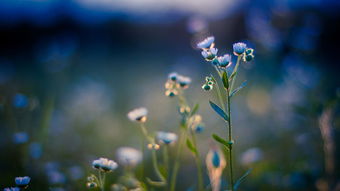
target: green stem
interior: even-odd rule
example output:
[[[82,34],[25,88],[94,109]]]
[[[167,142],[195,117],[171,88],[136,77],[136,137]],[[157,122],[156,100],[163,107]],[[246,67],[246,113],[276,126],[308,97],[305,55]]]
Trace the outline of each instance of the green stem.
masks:
[[[227,110],[229,118],[228,123],[228,140],[230,144],[229,145],[229,168],[230,178],[231,190],[233,191],[234,189],[233,169],[233,150],[232,152],[233,147],[232,131],[231,114],[231,105],[230,94],[230,90],[228,87],[227,92],[227,98],[228,110]]]
[[[102,172],[100,171],[98,172],[99,176],[99,184],[101,191],[104,191],[104,185],[105,177],[105,173],[102,178]]]
[[[181,129],[181,135],[179,139],[179,143],[176,155],[175,161],[171,178],[170,189],[170,191],[175,191],[176,185],[177,176],[180,165],[180,161],[179,161],[184,145],[184,141],[186,137],[185,132],[186,131]]]
[[[197,148],[197,143],[196,138],[194,132],[191,131],[193,130],[190,130],[192,138],[193,143],[195,148],[196,148],[197,153],[194,155],[195,157],[196,164],[197,168],[198,176],[197,174],[198,182],[198,189],[199,191],[203,191],[204,188],[203,183],[203,176],[201,162],[200,156],[199,152]]]
[[[164,144],[163,151],[163,158],[166,172],[168,172],[169,166],[169,162],[168,149],[168,145]]]
[[[141,147],[142,153],[142,157],[141,166],[140,177],[141,175],[140,179],[143,180],[144,180],[144,175],[145,163],[145,159],[144,161],[145,157],[145,153],[146,155],[145,148],[145,139],[146,138],[142,137],[142,146],[141,144],[142,149]]]
[[[161,173],[158,166],[156,151],[155,149],[152,149],[152,163],[156,174],[160,180],[162,184],[166,184],[166,180],[165,179]]]
[[[234,83],[236,81],[237,73],[238,68],[241,60],[242,56],[238,56],[236,64],[232,73],[232,74],[235,73],[235,74],[231,82],[231,84],[229,90],[230,91],[234,90],[233,89]]]

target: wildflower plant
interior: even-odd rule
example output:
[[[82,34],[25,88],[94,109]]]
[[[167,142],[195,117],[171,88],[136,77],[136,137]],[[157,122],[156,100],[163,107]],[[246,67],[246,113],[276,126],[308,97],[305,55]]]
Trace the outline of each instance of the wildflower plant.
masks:
[[[142,135],[142,146],[141,151],[130,147],[122,147],[118,149],[116,154],[119,166],[123,167],[123,173],[110,188],[112,191],[133,190],[153,190],[159,188],[163,190],[176,191],[177,176],[181,165],[181,157],[185,148],[189,150],[194,158],[197,171],[197,182],[195,190],[202,191],[207,190],[204,184],[204,180],[203,165],[197,139],[198,134],[202,132],[204,128],[202,116],[198,114],[199,104],[193,104],[188,102],[184,91],[188,89],[191,83],[191,78],[173,72],[169,74],[165,84],[165,95],[176,100],[178,105],[178,110],[180,118],[178,133],[162,131],[151,132],[147,126],[148,118],[148,111],[145,107],[141,107],[134,109],[127,113],[128,119],[138,125]],[[220,102],[220,106],[212,101],[209,102],[213,110],[225,121],[227,129],[227,137],[223,138],[215,134],[211,135],[218,143],[222,144],[223,151],[215,146],[210,149],[206,157],[205,163],[207,168],[207,172],[210,182],[211,191],[219,191],[221,188],[221,180],[224,169],[228,169],[229,181],[228,179],[229,190],[233,191],[237,189],[240,184],[251,171],[247,172],[234,183],[233,160],[233,146],[234,142],[232,134],[231,107],[231,99],[240,90],[245,86],[245,82],[237,88],[233,88],[236,78],[239,66],[241,62],[249,62],[254,58],[253,49],[249,48],[243,43],[235,43],[233,47],[233,54],[237,56],[236,65],[231,73],[227,71],[232,65],[232,58],[231,54],[217,55],[219,49],[215,48],[215,37],[209,37],[196,45],[202,50],[202,57],[213,66],[217,72],[218,78],[212,75],[205,77],[205,82],[202,86],[202,89],[207,92],[214,90],[216,91]],[[104,191],[105,181],[105,175],[115,170],[118,166],[117,162],[104,158],[100,158],[93,161],[92,165],[98,172],[98,176],[92,175],[88,177],[87,188],[99,188]],[[151,157],[152,165],[156,179],[145,177],[144,170],[144,157],[147,153],[146,147],[151,153]],[[135,168],[140,164],[141,166],[141,177],[137,178],[135,175]],[[175,146],[174,158],[170,158],[170,146]],[[227,158],[223,155],[227,152]]]
[[[233,191],[238,189],[239,185],[250,172],[249,170],[240,178],[236,182],[234,181],[233,156],[233,146],[235,142],[233,138],[232,130],[231,105],[231,101],[238,91],[240,91],[246,84],[244,81],[238,88],[234,88],[239,66],[243,62],[249,62],[254,59],[253,50],[252,48],[248,48],[246,44],[242,42],[240,42],[233,44],[233,53],[237,58],[236,64],[231,72],[227,70],[232,66],[232,59],[230,54],[226,54],[223,56],[217,56],[218,49],[215,48],[214,37],[209,37],[197,44],[197,47],[201,49],[203,58],[210,63],[212,67],[216,70],[218,77],[216,78],[212,75],[206,77],[205,82],[202,87],[203,91],[208,91],[212,90],[215,84],[220,106],[212,101],[209,101],[211,107],[223,120],[226,124],[227,132],[226,138],[223,138],[218,135],[214,134],[212,136],[218,143],[222,144],[224,149],[226,149],[228,157],[227,158],[227,168],[229,172],[229,190]],[[214,165],[207,162],[208,169],[211,182],[215,187],[219,187],[219,183],[217,186],[214,178],[212,179],[212,170]],[[209,153],[208,156],[214,157],[214,154]],[[223,86],[219,86],[220,82]],[[210,160],[214,161],[216,160],[212,159]]]

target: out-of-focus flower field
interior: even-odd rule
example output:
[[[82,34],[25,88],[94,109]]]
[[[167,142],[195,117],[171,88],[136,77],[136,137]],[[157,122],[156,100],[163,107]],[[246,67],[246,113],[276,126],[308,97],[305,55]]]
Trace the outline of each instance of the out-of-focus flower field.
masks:
[[[90,177],[98,171],[106,175],[105,190],[120,190],[110,185],[122,179],[121,174],[134,173],[134,179],[145,183],[147,190],[170,190],[172,169],[175,164],[181,132],[183,101],[178,103],[176,87],[182,84],[172,83],[170,73],[178,72],[182,81],[191,85],[184,84],[186,100],[191,109],[198,102],[202,124],[195,126],[193,139],[182,150],[175,191],[200,190],[196,177],[199,171],[194,163],[200,160],[205,191],[214,189],[208,162],[210,155],[215,166],[215,153],[209,152],[220,145],[212,137],[212,133],[227,138],[226,123],[212,110],[210,100],[219,103],[215,95],[214,80],[205,78],[216,73],[209,59],[211,48],[197,46],[205,37],[214,36],[219,55],[231,54],[222,58],[218,62],[230,63],[230,74],[236,62],[234,43],[243,42],[254,51],[252,61],[240,63],[236,86],[247,80],[247,85],[233,97],[231,106],[233,130],[233,144],[234,177],[240,177],[249,169],[253,169],[237,190],[262,191],[340,191],[340,126],[339,109],[340,87],[339,67],[340,3],[335,0],[279,0],[275,1],[245,0],[196,0],[178,1],[140,0],[95,1],[85,0],[17,0],[3,0],[0,5],[0,190],[17,186],[22,190],[41,190],[68,191],[91,190],[89,183],[101,183],[103,177]],[[164,145],[169,155],[155,151],[160,161],[168,158],[169,164],[155,173],[153,155],[155,150],[162,151]],[[162,175],[169,181],[165,187],[149,186],[146,176],[153,180],[162,179]],[[145,121],[147,133],[156,132],[163,144],[157,144],[147,135],[143,140],[143,125]],[[229,189],[228,177],[229,171],[223,170],[220,191]],[[218,165],[229,168],[231,163],[218,159]],[[187,114],[188,123],[198,120]],[[114,162],[106,161],[100,157],[108,158]],[[210,93],[204,90],[214,87]]]

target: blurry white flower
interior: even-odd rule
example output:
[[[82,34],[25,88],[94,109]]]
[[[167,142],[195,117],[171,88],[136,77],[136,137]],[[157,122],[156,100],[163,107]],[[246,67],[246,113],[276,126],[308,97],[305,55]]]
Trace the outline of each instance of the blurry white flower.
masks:
[[[242,153],[241,158],[241,163],[244,165],[249,165],[253,163],[257,162],[263,158],[263,153],[261,149],[257,148],[251,148]]]
[[[114,170],[118,167],[117,163],[112,160],[110,160],[106,158],[100,158],[98,159],[93,161],[92,164],[93,168],[98,169],[104,172],[110,172]]]
[[[128,118],[132,121],[143,122],[141,123],[146,122],[147,118],[147,114],[148,112],[146,108],[142,107],[140,108],[138,108],[131,111],[127,114]]]
[[[122,147],[117,150],[117,156],[119,164],[120,164],[124,166],[131,166],[131,167],[135,166],[139,163],[141,162],[142,158],[142,153],[138,150],[131,147]]]
[[[174,72],[173,72],[168,75],[168,79],[172,81],[176,81],[178,76],[178,73]]]
[[[179,75],[177,77],[177,81],[180,87],[185,89],[186,88],[188,87],[191,82],[191,78],[185,76]]]
[[[168,132],[159,131],[157,134],[157,139],[161,142],[165,144],[170,144],[176,141],[177,141],[178,136],[174,133]]]
[[[197,47],[202,49],[206,48],[210,48],[211,46],[214,42],[215,38],[212,36],[206,38],[205,39],[197,44]]]

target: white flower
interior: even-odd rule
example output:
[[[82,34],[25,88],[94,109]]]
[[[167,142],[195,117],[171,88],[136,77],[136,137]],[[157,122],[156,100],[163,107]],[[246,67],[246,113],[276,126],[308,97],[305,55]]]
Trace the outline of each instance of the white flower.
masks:
[[[180,87],[183,88],[187,88],[191,82],[191,78],[184,76],[180,75],[178,76],[177,77],[177,81]]]
[[[215,38],[212,36],[206,38],[205,39],[197,44],[197,47],[202,49],[207,48],[209,48],[214,42]]]
[[[251,148],[242,153],[241,158],[241,163],[244,165],[249,165],[253,163],[257,162],[263,158],[263,153],[261,149],[257,148]]]
[[[131,147],[122,147],[117,150],[117,155],[118,161],[121,165],[134,167],[135,166],[139,163],[141,162],[142,158],[142,153],[138,150]]]
[[[172,81],[176,81],[178,76],[178,73],[174,72],[173,72],[168,75],[168,79],[170,79]]]
[[[231,56],[229,54],[225,54],[225,55],[217,57],[218,62],[218,66],[224,68],[226,68],[230,66],[232,62],[231,61]]]
[[[157,134],[157,139],[161,142],[165,144],[170,144],[176,141],[178,137],[175,133],[167,132],[159,131]]]
[[[141,108],[137,108],[131,111],[127,114],[128,117],[131,121],[144,122],[146,121],[147,117],[148,110],[146,108],[142,107]]]
[[[93,161],[92,164],[93,168],[98,169],[104,172],[110,172],[114,170],[118,167],[117,163],[112,160],[110,160],[106,158],[100,158],[98,159]]]
[[[209,48],[211,49],[204,50],[201,52],[202,56],[208,61],[211,61],[216,57],[218,50],[217,48]]]

